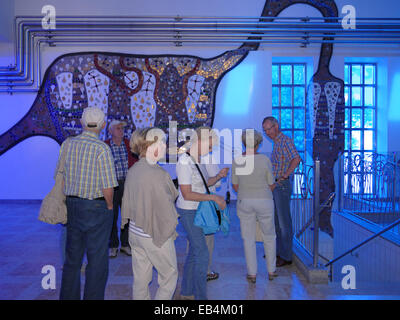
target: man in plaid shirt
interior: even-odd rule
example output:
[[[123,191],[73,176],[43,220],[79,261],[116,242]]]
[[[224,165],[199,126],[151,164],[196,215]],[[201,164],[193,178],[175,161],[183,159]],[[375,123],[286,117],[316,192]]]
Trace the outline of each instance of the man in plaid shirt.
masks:
[[[277,239],[277,267],[292,264],[292,245],[293,237],[292,222],[290,208],[290,203],[292,187],[289,178],[300,163],[301,159],[295,147],[293,140],[283,134],[280,130],[278,122],[274,117],[266,117],[263,121],[262,126],[267,136],[272,139],[274,143],[271,157],[271,161],[275,178],[275,184],[272,186],[275,206],[275,220]]]
[[[69,139],[67,146],[64,142],[61,147],[60,154],[66,149],[64,172],[64,192],[66,196],[67,214],[68,221],[67,226],[66,256],[63,269],[60,296],[61,300],[79,300],[81,296],[81,269],[83,257],[86,252],[88,262],[85,272],[85,278],[84,299],[95,300],[103,300],[108,274],[108,241],[112,226],[113,210],[113,196],[114,188],[117,184],[113,157],[109,148],[104,142],[99,139],[99,135],[105,126],[105,116],[101,109],[93,107],[86,107],[83,112],[81,122],[83,130],[82,134]]]
[[[111,139],[105,141],[110,147],[114,158],[116,174],[118,182],[118,186],[114,190],[113,206],[114,210],[114,217],[112,230],[109,244],[110,250],[109,254],[110,258],[115,258],[117,255],[119,244],[117,223],[123,195],[125,179],[128,169],[138,160],[132,153],[129,146],[129,140],[124,137],[124,128],[127,123],[119,120],[113,120],[109,125],[109,131],[111,134]],[[121,246],[120,251],[131,257],[131,251],[128,238],[129,234],[129,224],[125,226],[121,226],[120,238]]]

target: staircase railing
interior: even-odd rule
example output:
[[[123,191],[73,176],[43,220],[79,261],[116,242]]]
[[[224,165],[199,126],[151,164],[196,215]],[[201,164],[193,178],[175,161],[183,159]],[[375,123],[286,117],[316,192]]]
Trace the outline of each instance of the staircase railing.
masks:
[[[400,219],[399,219],[394,222],[380,231],[374,234],[345,252],[342,254],[331,260],[327,263],[326,262],[325,267],[329,267],[331,268],[330,275],[332,281],[332,264],[336,262],[349,254],[353,253],[355,250],[365,245],[374,239],[380,236],[398,225],[400,225]]]

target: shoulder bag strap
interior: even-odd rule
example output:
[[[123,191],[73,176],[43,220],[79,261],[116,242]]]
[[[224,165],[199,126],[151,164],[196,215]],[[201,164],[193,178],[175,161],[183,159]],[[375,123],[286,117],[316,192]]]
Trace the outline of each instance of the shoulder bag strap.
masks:
[[[198,165],[191,155],[187,152],[186,153],[193,161],[198,171],[199,172],[205,187],[208,194],[210,194],[210,192],[204,177]]]
[[[203,181],[203,182],[208,194],[211,194],[208,187],[204,177],[198,165],[191,155],[189,154],[191,153],[186,152],[186,153],[193,161]],[[215,206],[214,201],[212,201],[212,202],[217,214],[219,225],[221,225],[221,213],[219,209]]]

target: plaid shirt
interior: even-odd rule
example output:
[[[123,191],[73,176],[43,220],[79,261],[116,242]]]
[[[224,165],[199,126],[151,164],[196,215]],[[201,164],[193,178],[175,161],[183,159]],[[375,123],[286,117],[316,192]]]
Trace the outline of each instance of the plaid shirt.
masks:
[[[280,132],[276,138],[274,142],[273,149],[271,156],[271,161],[273,169],[273,173],[276,178],[282,177],[286,172],[289,167],[291,160],[299,156],[292,139]]]
[[[69,139],[69,147],[66,154],[64,174],[64,193],[68,196],[76,196],[90,200],[104,196],[102,189],[112,188],[118,186],[116,178],[113,157],[110,148],[93,133],[85,131],[76,137]],[[64,148],[64,142],[60,150],[60,156]]]
[[[115,169],[117,175],[117,179],[120,180],[125,180],[126,175],[128,172],[128,151],[126,151],[126,147],[124,142],[123,140],[119,146],[116,145],[112,139],[110,141],[110,146],[113,157],[114,157]]]

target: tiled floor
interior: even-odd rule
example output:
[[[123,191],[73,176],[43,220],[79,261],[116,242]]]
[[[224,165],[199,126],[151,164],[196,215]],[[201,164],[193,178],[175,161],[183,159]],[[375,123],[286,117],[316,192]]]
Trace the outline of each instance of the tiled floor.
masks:
[[[62,227],[45,224],[37,220],[40,203],[32,201],[23,202],[15,201],[0,201],[0,299],[58,299],[62,271],[61,246],[61,239]],[[257,244],[259,263],[259,273],[256,284],[250,284],[245,280],[246,268],[238,220],[235,212],[235,208],[231,203],[231,233],[226,237],[218,233],[215,240],[214,269],[221,274],[219,280],[208,282],[208,293],[209,299],[221,300],[270,299],[400,299],[399,295],[376,291],[376,287],[363,290],[344,290],[340,288],[340,284],[308,284],[303,277],[293,265],[278,269],[279,277],[272,281],[267,280],[262,244]],[[131,265],[131,258],[121,254],[116,258],[110,260],[110,272],[106,292],[106,299],[126,300],[132,298],[132,285],[133,279]],[[179,224],[178,230],[179,236],[176,241],[176,245],[180,276],[182,272],[186,249],[186,241],[184,232]],[[54,266],[56,271],[56,288],[44,290],[42,286],[42,281],[46,275],[42,273],[42,268],[47,265]],[[153,281],[151,285],[151,291],[154,296],[157,285],[157,275],[154,271]],[[179,298],[181,277],[179,278],[175,298]],[[82,273],[82,284],[84,281],[84,273]]]

